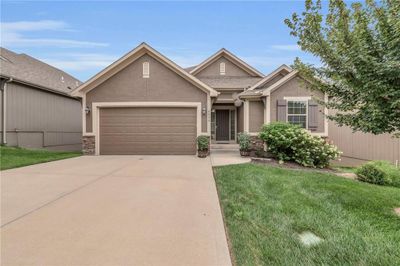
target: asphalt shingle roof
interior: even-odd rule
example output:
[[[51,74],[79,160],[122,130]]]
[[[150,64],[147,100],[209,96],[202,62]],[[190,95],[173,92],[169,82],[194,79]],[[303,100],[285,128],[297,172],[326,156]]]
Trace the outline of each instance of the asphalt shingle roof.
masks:
[[[255,84],[263,78],[257,77],[237,77],[221,76],[217,76],[215,77],[198,77],[200,80],[213,88],[220,89],[227,89],[231,88],[234,89],[244,89],[249,87]]]
[[[72,90],[79,86],[82,82],[68,74],[60,70],[34,58],[25,54],[18,54],[4,48],[0,47],[0,76],[7,77],[20,81],[48,89],[62,94],[69,95]]]

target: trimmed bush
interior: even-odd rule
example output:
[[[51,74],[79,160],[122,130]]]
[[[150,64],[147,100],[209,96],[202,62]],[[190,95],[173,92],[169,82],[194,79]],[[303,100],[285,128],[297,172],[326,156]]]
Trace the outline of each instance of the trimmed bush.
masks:
[[[249,151],[251,146],[251,142],[250,135],[242,132],[238,134],[238,138],[239,146],[241,151]]]
[[[400,169],[397,168],[389,162],[385,161],[372,161],[363,165],[355,171],[359,181],[361,181],[379,185],[384,185],[391,186],[400,187]]]
[[[209,148],[209,137],[207,136],[202,135],[197,137],[197,146],[199,151],[207,151]]]
[[[299,164],[308,167],[321,168],[328,167],[330,160],[338,158],[340,154],[336,146],[329,144],[322,138],[318,136],[313,136],[306,130],[298,126],[287,123],[277,122],[264,125],[259,136],[267,145],[267,150],[275,156],[281,163],[285,161],[293,161]]]

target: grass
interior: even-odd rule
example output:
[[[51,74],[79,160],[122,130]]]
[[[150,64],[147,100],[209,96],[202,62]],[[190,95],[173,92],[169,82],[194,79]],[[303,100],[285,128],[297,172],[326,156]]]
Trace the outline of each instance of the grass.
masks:
[[[251,164],[215,167],[215,177],[233,254],[236,265],[400,265],[400,217],[395,215],[393,208],[400,207],[400,189],[373,185],[338,177],[331,174],[291,170]],[[318,245],[307,248],[298,241],[298,233],[310,231],[324,240]]]
[[[3,170],[25,166],[46,162],[58,160],[79,156],[82,154],[79,152],[62,152],[58,151],[38,150],[32,150],[12,147],[0,146],[1,162],[0,169]]]
[[[359,167],[343,166],[332,166],[332,169],[334,169],[340,172],[347,173],[355,173],[358,168]]]

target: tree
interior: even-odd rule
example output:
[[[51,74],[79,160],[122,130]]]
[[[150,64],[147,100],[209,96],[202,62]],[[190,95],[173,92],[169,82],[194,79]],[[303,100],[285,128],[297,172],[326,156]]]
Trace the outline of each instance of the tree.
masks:
[[[321,1],[305,0],[305,11],[300,14],[294,13],[291,18],[284,21],[291,30],[291,35],[298,38],[298,44],[302,50],[310,53],[319,58],[322,64],[318,67],[304,62],[297,58],[293,66],[311,83],[312,89],[321,90],[329,95],[329,103],[324,103],[327,108],[336,110],[336,114],[331,114],[327,117],[341,126],[346,125],[357,131],[367,132],[375,134],[388,133],[399,136],[400,132],[400,0],[382,0],[378,3],[372,0],[366,0],[365,4],[353,3],[349,6],[342,0],[330,0],[327,14],[323,14]]]

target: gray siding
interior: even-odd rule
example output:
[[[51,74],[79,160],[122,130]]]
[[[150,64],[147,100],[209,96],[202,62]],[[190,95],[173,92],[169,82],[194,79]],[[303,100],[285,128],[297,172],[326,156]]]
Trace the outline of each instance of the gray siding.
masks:
[[[56,150],[81,150],[81,144],[82,125],[81,118],[81,104],[78,100],[34,88],[16,83],[11,83],[7,85],[7,107],[7,144],[10,146],[17,146],[31,148],[44,148]]]
[[[385,160],[390,161],[393,163],[400,162],[400,139],[393,138],[388,134],[376,135],[357,132],[353,133],[349,127],[338,127],[333,121],[329,121],[329,133],[328,131],[329,139],[343,152],[342,156],[363,160]]]

